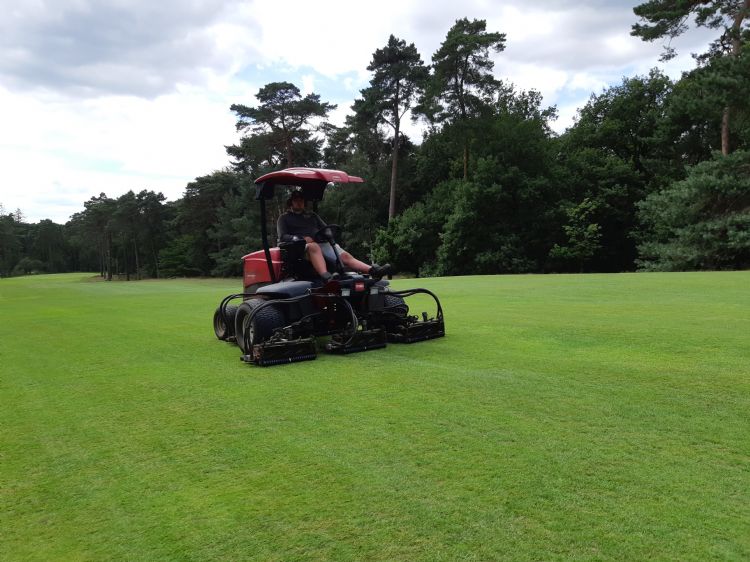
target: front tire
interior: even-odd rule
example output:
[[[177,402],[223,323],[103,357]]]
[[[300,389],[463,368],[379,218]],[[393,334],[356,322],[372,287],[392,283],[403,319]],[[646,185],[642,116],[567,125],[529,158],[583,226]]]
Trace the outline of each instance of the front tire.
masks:
[[[270,338],[278,328],[283,327],[286,323],[283,313],[279,306],[274,304],[266,305],[267,301],[256,299],[251,299],[239,305],[235,318],[235,330],[236,342],[244,354],[248,354],[252,346],[263,342]],[[250,318],[250,314],[261,305],[265,306]]]

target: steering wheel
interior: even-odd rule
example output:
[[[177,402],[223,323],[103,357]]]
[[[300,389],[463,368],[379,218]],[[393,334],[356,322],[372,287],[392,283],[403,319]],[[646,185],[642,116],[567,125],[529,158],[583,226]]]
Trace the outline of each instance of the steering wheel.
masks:
[[[314,234],[313,239],[317,242],[327,242],[333,244],[338,237],[339,239],[341,232],[341,227],[335,224],[329,224],[320,229]]]

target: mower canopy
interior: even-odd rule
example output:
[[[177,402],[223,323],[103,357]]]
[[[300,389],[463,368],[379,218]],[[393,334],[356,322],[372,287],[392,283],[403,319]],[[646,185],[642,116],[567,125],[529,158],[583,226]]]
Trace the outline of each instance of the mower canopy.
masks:
[[[307,201],[321,201],[326,188],[329,183],[365,183],[362,178],[349,175],[345,172],[336,170],[305,168],[289,168],[282,170],[268,173],[255,180],[256,188],[256,200],[271,199],[274,195],[275,185],[300,187]]]

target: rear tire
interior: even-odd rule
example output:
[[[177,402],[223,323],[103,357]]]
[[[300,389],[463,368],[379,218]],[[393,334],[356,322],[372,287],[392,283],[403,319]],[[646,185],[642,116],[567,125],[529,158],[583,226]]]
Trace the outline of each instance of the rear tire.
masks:
[[[213,322],[214,331],[217,338],[222,341],[226,341],[230,337],[234,335],[235,331],[235,318],[238,307],[233,305],[226,305],[223,318],[219,307],[217,308],[214,315]]]
[[[409,309],[403,298],[397,296],[386,294],[384,297],[384,307],[382,317],[383,326],[388,333],[396,332],[405,324]]]
[[[407,316],[409,308],[404,299],[400,297],[392,295],[386,294],[384,300],[384,309],[390,313],[397,314],[399,318],[403,318]]]
[[[283,312],[278,305],[272,304],[265,306],[248,321],[250,315],[254,310],[267,302],[259,299],[250,299],[239,306],[235,318],[235,330],[236,342],[244,354],[249,353],[251,346],[265,341],[271,337],[278,328],[283,327],[286,323]]]

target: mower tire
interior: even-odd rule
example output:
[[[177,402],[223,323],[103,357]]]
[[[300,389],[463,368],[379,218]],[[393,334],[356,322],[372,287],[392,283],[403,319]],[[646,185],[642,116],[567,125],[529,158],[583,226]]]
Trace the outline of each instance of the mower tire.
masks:
[[[277,329],[286,325],[284,314],[278,305],[272,304],[264,306],[250,319],[250,315],[254,310],[267,302],[260,299],[251,299],[244,302],[238,307],[235,317],[235,328],[236,342],[244,354],[250,353],[250,346],[258,344],[270,338]]]
[[[225,308],[224,315],[222,316],[220,307],[216,309],[213,320],[214,331],[217,338],[222,341],[226,341],[230,337],[234,335],[235,331],[235,318],[238,307],[233,305],[227,305]]]
[[[407,316],[409,308],[404,299],[398,296],[386,294],[384,302],[384,309],[392,313],[397,314],[399,318],[403,318]]]

